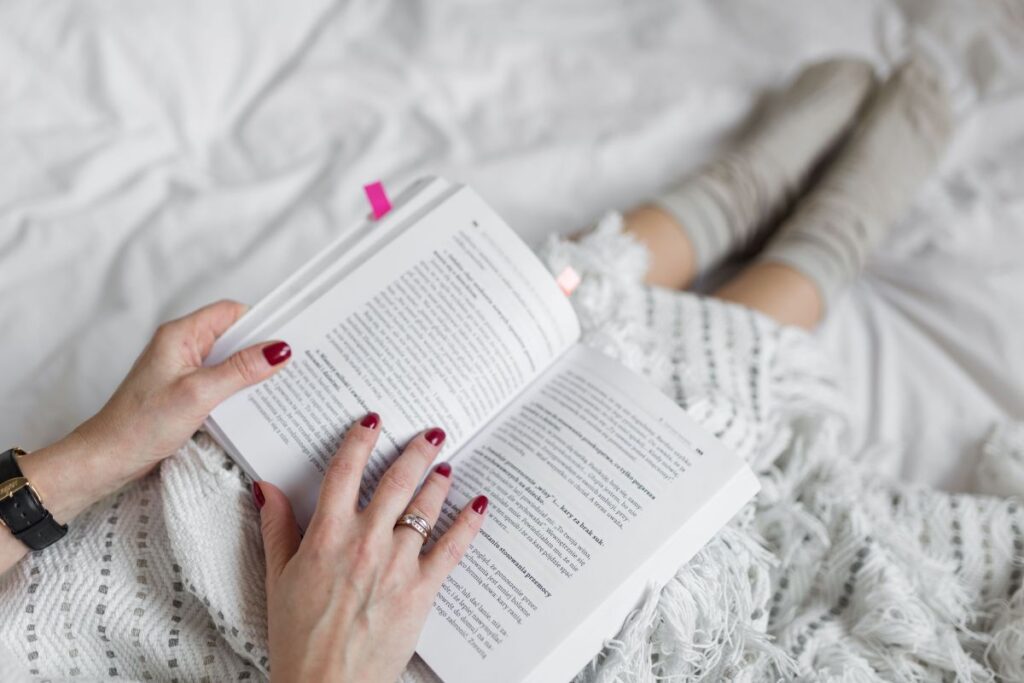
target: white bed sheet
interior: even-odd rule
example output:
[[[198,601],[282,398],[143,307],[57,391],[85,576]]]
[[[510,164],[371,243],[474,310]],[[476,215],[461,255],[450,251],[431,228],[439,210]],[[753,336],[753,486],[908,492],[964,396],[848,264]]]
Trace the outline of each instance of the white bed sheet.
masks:
[[[583,226],[605,211],[644,199],[725,145],[761,93],[813,59],[846,52],[866,56],[884,71],[913,45],[941,62],[955,94],[960,131],[941,174],[922,194],[916,208],[820,334],[843,360],[863,442],[883,444],[869,453],[886,471],[952,488],[969,489],[974,447],[995,420],[1024,417],[1024,9],[1008,1],[794,2],[561,2],[328,2],[163,0],[146,3],[56,1],[0,3],[0,443],[39,447],[89,416],[111,392],[156,324],[221,296],[254,301],[366,209],[360,186],[377,178],[395,188],[423,173],[441,174],[472,184],[531,242]]]

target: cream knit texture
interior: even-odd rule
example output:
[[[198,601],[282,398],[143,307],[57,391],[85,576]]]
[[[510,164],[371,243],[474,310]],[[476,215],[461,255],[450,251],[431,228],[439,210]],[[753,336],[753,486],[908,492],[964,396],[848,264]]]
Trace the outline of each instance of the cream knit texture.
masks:
[[[1014,497],[955,495],[878,478],[849,448],[847,410],[830,361],[809,336],[733,304],[641,286],[647,253],[619,231],[619,217],[612,215],[579,244],[553,240],[544,253],[554,272],[570,262],[584,277],[572,298],[583,322],[586,342],[640,371],[753,466],[764,490],[659,592],[650,594],[579,676],[580,681],[870,681],[1024,681],[1024,507]],[[263,681],[268,672],[262,551],[257,519],[243,475],[205,435],[199,435],[152,475],[83,513],[62,543],[25,559],[0,580],[0,672],[1,680],[58,680]],[[1020,466],[1020,431],[1011,430],[985,454],[991,468]],[[423,663],[414,658],[403,678],[406,682],[435,680]]]

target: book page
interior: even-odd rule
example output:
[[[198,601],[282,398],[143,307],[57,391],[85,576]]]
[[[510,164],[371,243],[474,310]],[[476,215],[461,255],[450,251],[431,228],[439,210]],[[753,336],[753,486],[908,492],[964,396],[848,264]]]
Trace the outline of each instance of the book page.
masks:
[[[458,567],[444,584],[416,651],[448,683],[494,680],[568,680],[599,650],[603,639],[612,637],[649,582],[664,582],[690,557],[757,491],[756,480],[745,464],[646,381],[600,353],[577,344],[459,453],[453,462],[453,490],[438,529],[448,526],[461,505],[480,492],[492,499],[483,528]]]
[[[382,219],[372,220],[369,216],[351,229],[343,232],[258,302],[224,334],[217,339],[204,364],[213,365],[221,362],[237,350],[266,338],[267,332],[280,327],[307,307],[335,284],[343,279],[371,255],[404,232],[428,211],[460,188],[443,178],[422,178],[396,196],[393,208]]]
[[[463,187],[403,234],[367,260],[303,311],[267,336],[286,340],[294,352],[289,366],[269,380],[235,395],[212,412],[210,429],[253,475],[277,484],[291,499],[300,525],[305,526],[315,507],[322,475],[347,427],[372,409],[382,416],[382,433],[364,479],[363,504],[388,465],[412,436],[431,426],[440,426],[449,434],[440,458],[449,456],[568,348],[580,334],[575,314],[547,270],[512,230],[472,191]]]

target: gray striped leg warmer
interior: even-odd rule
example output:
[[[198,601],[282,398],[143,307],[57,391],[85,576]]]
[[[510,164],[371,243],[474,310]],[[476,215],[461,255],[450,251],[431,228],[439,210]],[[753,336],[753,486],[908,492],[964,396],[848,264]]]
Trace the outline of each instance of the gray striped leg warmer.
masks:
[[[840,58],[818,63],[807,68],[784,90],[772,98],[735,150],[704,167],[677,187],[656,199],[654,203],[674,217],[687,233],[695,252],[698,268],[702,270],[715,266],[723,259],[756,243],[762,227],[778,216],[801,188],[816,165],[853,125],[857,113],[874,85],[874,75],[871,65],[859,59]]]
[[[914,58],[900,66],[882,86],[867,107],[861,121],[812,189],[799,201],[792,216],[782,224],[757,260],[787,265],[804,274],[817,285],[827,311],[839,291],[861,271],[868,256],[907,209],[919,187],[936,166],[952,132],[952,117],[948,97],[937,77],[923,60]]]

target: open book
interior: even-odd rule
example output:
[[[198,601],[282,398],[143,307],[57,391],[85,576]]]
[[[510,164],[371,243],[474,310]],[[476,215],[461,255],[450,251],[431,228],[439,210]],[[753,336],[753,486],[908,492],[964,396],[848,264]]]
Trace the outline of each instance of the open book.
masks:
[[[492,501],[482,530],[440,592],[416,650],[446,683],[569,680],[596,654],[649,587],[663,584],[757,492],[758,484],[748,467],[643,378],[579,342],[580,326],[570,302],[532,251],[473,190],[436,178],[419,181],[401,195],[385,219],[367,222],[341,237],[243,316],[217,343],[207,363],[218,363],[236,350],[265,339],[285,339],[293,349],[292,363],[272,379],[239,393],[217,408],[206,423],[209,431],[252,477],[273,482],[287,493],[304,528],[315,507],[322,476],[346,428],[372,409],[382,415],[382,433],[365,475],[361,502],[365,504],[386,468],[407,441],[427,427],[440,426],[449,434],[439,458],[453,463],[453,487],[434,535],[445,529],[469,498],[484,492]]]

